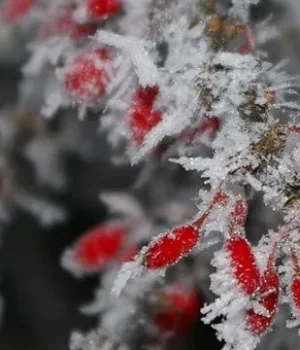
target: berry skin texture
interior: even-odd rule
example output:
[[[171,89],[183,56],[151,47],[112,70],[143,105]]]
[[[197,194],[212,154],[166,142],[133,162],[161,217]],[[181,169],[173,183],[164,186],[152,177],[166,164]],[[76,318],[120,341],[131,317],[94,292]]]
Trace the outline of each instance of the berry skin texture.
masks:
[[[121,0],[86,0],[87,11],[90,18],[95,20],[98,19],[104,18],[109,16],[117,14],[122,8],[122,5]]]
[[[166,304],[162,311],[154,315],[153,321],[157,327],[164,335],[168,336],[168,335],[174,338],[181,336],[189,330],[193,322],[197,319],[201,305],[200,299],[197,293],[194,289],[188,290],[184,289],[179,285],[164,287],[163,293],[166,300]]]
[[[156,240],[151,243],[150,244],[145,254],[144,264],[147,268],[152,269],[157,269],[167,267],[174,264],[183,257],[188,254],[194,247],[197,243],[199,239],[199,235],[198,230],[195,226],[187,225],[185,226],[181,226],[174,229],[170,232],[164,234]]]
[[[238,236],[233,236],[225,241],[225,249],[229,256],[233,272],[233,275],[238,285],[243,292],[247,295],[252,295],[256,290],[259,284],[260,276],[259,272],[254,255],[249,242],[244,237]]]
[[[77,56],[67,64],[63,71],[62,79],[66,92],[71,100],[74,102],[81,102],[94,103],[98,101],[106,92],[107,85],[109,84],[111,76],[111,71],[112,67],[111,56],[107,49],[100,49],[96,50],[90,50]]]
[[[75,260],[83,267],[91,270],[100,269],[105,267],[116,258],[122,248],[127,232],[126,228],[120,224],[114,224],[110,223],[94,227],[86,232],[78,241],[75,248]]]
[[[264,307],[267,312],[267,315],[257,314],[252,308],[247,312],[246,321],[248,329],[254,334],[258,335],[262,334],[268,330],[272,323],[274,319],[277,309],[279,294],[279,286],[280,282],[278,273],[274,270],[266,270],[261,279],[261,283],[259,287],[259,291],[258,302]]]
[[[290,291],[295,308],[298,312],[299,314],[300,312],[300,276],[298,275],[294,277],[293,277],[290,288]]]
[[[290,287],[290,293],[294,308],[299,318],[300,314],[300,270],[297,256],[294,251],[293,253],[292,251],[291,258],[291,259],[293,267],[293,274]]]
[[[26,16],[34,6],[36,2],[36,0],[6,0],[2,6],[1,5],[0,14],[2,19],[7,23],[14,23],[20,20]]]
[[[129,114],[129,126],[135,145],[138,146],[142,144],[147,133],[153,129],[162,119],[162,112],[154,108],[154,104],[157,97],[159,91],[157,87],[139,88],[134,94],[132,99],[131,106]]]

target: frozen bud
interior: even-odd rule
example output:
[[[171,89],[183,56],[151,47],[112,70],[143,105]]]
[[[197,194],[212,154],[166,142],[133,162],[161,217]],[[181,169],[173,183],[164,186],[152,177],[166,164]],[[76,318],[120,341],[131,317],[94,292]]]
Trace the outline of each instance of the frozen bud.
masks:
[[[260,276],[258,268],[252,248],[250,244],[247,239],[241,236],[234,236],[226,239],[224,246],[230,260],[230,264],[232,268],[232,273],[238,285],[243,292],[247,295],[253,294],[256,290],[259,284]]]
[[[158,301],[160,306],[159,311],[153,315],[153,321],[156,326],[165,336],[169,336],[173,338],[182,335],[189,330],[192,324],[198,317],[201,304],[199,296],[195,289],[187,289],[179,285],[174,285],[172,286],[167,286],[161,290]]]
[[[293,273],[291,282],[290,287],[290,293],[294,308],[296,312],[295,312],[297,317],[299,318],[300,314],[300,270],[298,260],[298,258],[294,251],[293,253],[292,251],[291,257],[293,268]]]
[[[99,49],[95,50],[89,50],[77,56],[67,63],[65,67],[61,71],[61,80],[67,94],[72,101],[77,102],[82,102],[95,103],[99,101],[107,91],[107,87],[110,82],[112,74],[112,60],[110,52],[106,49]]]
[[[147,268],[152,269],[157,269],[167,267],[174,264],[182,258],[187,255],[188,255],[198,242],[200,237],[197,227],[190,225],[186,225],[177,227],[170,231],[163,234],[149,244],[148,248],[145,254],[144,264]]]
[[[154,108],[154,104],[156,99],[159,92],[158,87],[147,87],[145,88],[139,88],[134,94],[132,98],[129,114],[128,121],[129,127],[134,141],[136,145],[141,145],[143,142],[146,135],[150,131],[161,121],[162,117],[162,112]]]
[[[122,4],[121,0],[85,0],[86,4],[87,11],[89,18],[94,20],[101,19],[117,14],[122,8]]]
[[[109,223],[97,226],[87,231],[78,241],[75,246],[75,259],[81,266],[90,270],[100,269],[105,267],[117,257],[121,250],[127,235],[127,229],[121,222],[111,222]]]

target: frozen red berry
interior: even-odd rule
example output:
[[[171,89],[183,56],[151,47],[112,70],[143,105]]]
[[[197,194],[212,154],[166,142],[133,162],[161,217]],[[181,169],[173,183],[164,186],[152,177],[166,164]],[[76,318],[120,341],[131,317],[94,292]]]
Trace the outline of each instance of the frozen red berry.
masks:
[[[171,231],[167,232],[162,235],[157,239],[151,242],[145,254],[144,263],[145,266],[150,269],[155,269],[167,267],[175,263],[179,260],[185,256],[190,253],[190,252],[198,242],[200,236],[198,230],[195,226],[189,225],[181,226],[175,228]]]
[[[65,67],[62,72],[62,81],[66,91],[70,99],[75,102],[97,102],[106,93],[107,87],[111,79],[112,71],[112,61],[110,52],[106,49],[99,49],[95,50],[90,50],[79,55],[72,59]]]
[[[141,145],[143,142],[146,135],[150,131],[161,121],[162,117],[162,112],[154,108],[154,104],[157,97],[159,91],[157,87],[147,87],[138,89],[133,96],[131,103],[129,114],[129,119],[128,121],[130,130],[134,141],[136,145]]]
[[[248,328],[255,334],[261,334],[267,331],[271,325],[274,319],[277,309],[279,294],[279,275],[274,271],[264,273],[261,279],[261,283],[259,287],[259,291],[258,302],[265,310],[266,314],[257,313],[253,308],[247,312],[247,317],[246,319]]]
[[[169,286],[163,289],[162,293],[162,297],[165,301],[159,311],[154,315],[153,320],[158,329],[166,336],[175,337],[182,335],[188,330],[198,317],[201,303],[198,293],[193,289],[186,289],[179,285],[172,286]]]
[[[78,263],[85,268],[92,269],[99,269],[104,267],[116,258],[120,252],[125,239],[126,238],[127,230],[124,226],[119,223],[110,223],[97,226],[87,231],[78,241],[75,248],[75,258]]]
[[[149,107],[149,108],[153,107],[154,104],[159,92],[159,90],[157,86],[152,87],[140,88],[134,93],[132,100],[132,108],[137,109],[145,107]]]
[[[213,209],[217,205],[225,205],[228,200],[228,196],[221,190],[215,193],[209,205],[199,218],[195,220],[192,224],[188,224],[176,227],[171,231],[163,234],[149,244],[148,249],[146,250],[144,263],[146,267],[154,269],[166,267],[172,265],[188,254],[195,246],[198,242],[200,238],[199,230],[202,226]]]
[[[76,41],[83,39],[92,34],[94,29],[93,25],[88,23],[84,24],[77,23],[74,19],[73,14],[73,10],[70,8],[60,10],[56,17],[50,19],[46,23],[42,24],[40,31],[40,35],[41,39],[53,37],[58,36],[68,36],[71,40]]]
[[[117,14],[122,8],[122,1],[120,0],[84,0],[86,1],[86,5],[89,18],[94,19],[99,19],[107,17],[113,15]]]
[[[292,251],[291,257],[293,269],[292,278],[290,286],[290,293],[293,304],[294,307],[298,317],[300,316],[300,269],[298,261],[298,258],[294,251],[293,253]]]
[[[233,275],[237,283],[240,288],[246,295],[250,295],[254,293],[258,286],[260,281],[260,276],[259,271],[252,248],[250,244],[247,239],[241,236],[233,236],[226,240],[224,247],[229,257]]]
[[[261,309],[265,312],[259,312],[254,308],[247,311],[246,319],[247,327],[253,334],[259,335],[265,333],[270,327],[273,321],[276,314],[279,296],[280,281],[278,272],[276,270],[275,261],[276,263],[277,246],[278,246],[276,242],[268,259],[267,265],[261,277],[258,289],[256,295],[257,300],[256,301],[258,305],[256,306],[261,306]]]
[[[34,6],[36,2],[36,0],[6,0],[1,7],[0,10],[1,17],[4,21],[9,23],[13,23],[20,20],[26,16],[32,9]]]
[[[300,312],[300,275],[297,275],[293,277],[290,288],[292,299],[295,307],[299,314]]]
[[[156,126],[162,119],[162,115],[161,111],[145,107],[131,113],[130,116],[130,125],[134,140],[137,145],[141,145],[143,143],[144,139],[148,132]]]
[[[251,309],[247,312],[247,316],[246,318],[248,329],[250,329],[252,333],[257,334],[261,334],[267,331],[271,325],[274,319],[277,309],[279,294],[279,274],[275,271],[270,271],[264,273],[261,279],[261,283],[259,287],[258,303],[265,309],[265,313],[259,313],[253,309]]]

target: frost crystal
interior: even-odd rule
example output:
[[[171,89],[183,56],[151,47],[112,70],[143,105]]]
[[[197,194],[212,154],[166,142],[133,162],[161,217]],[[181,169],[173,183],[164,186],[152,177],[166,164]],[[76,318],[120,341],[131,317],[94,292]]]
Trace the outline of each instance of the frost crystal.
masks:
[[[71,151],[82,158],[93,160],[100,153],[107,153],[104,145],[93,145],[92,140],[82,141],[85,123],[78,124],[73,114],[92,122],[99,117],[100,129],[114,149],[113,161],[117,164],[137,164],[138,176],[129,193],[115,191],[100,193],[100,199],[108,208],[110,219],[88,230],[62,254],[61,265],[76,277],[101,273],[101,280],[93,301],[81,307],[82,313],[99,316],[98,329],[84,334],[73,332],[70,345],[72,350],[93,350],[164,349],[167,343],[186,333],[197,319],[200,302],[199,291],[205,300],[201,309],[203,321],[213,325],[219,340],[224,341],[224,350],[252,350],[273,327],[282,327],[278,319],[283,318],[279,304],[286,303],[292,308],[288,326],[300,328],[300,255],[299,242],[300,186],[299,113],[297,77],[291,77],[285,73],[286,60],[273,65],[260,45],[277,37],[279,29],[274,27],[271,15],[259,23],[253,23],[250,13],[260,0],[107,0],[45,1],[12,0],[3,2],[4,27],[29,29],[33,36],[29,49],[32,56],[23,68],[24,81],[20,89],[20,101],[17,111],[6,111],[0,121],[0,132],[3,149],[0,165],[0,217],[4,217],[12,203],[31,213],[45,226],[65,219],[65,211],[39,195],[23,189],[10,165],[21,153],[34,168],[36,183],[57,192],[68,186],[62,155]],[[253,198],[259,200],[278,228],[257,234],[260,242],[253,247],[246,220],[253,220],[251,205]],[[47,119],[36,118],[37,114],[25,111],[40,111]],[[205,285],[210,276],[210,293]]]

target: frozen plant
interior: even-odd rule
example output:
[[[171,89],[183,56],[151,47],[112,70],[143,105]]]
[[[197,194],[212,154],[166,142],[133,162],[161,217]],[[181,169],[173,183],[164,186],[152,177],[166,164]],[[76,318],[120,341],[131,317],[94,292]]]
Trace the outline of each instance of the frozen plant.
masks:
[[[259,0],[93,0],[45,1],[6,0],[2,6],[2,21],[4,26],[22,26],[36,29],[30,48],[31,57],[23,69],[25,82],[43,79],[41,111],[48,120],[64,116],[62,112],[72,107],[81,119],[92,113],[99,115],[101,127],[114,149],[113,161],[139,163],[141,170],[132,193],[103,193],[100,198],[112,212],[110,220],[90,229],[62,255],[62,265],[77,277],[101,272],[100,284],[93,302],[82,307],[83,313],[99,315],[99,327],[87,334],[74,333],[71,338],[71,349],[95,350],[102,349],[163,348],[187,332],[198,317],[215,328],[219,339],[225,341],[224,350],[252,350],[277,323],[279,304],[288,304],[291,313],[286,326],[299,328],[300,322],[300,200],[299,163],[300,159],[297,90],[296,80],[284,72],[284,62],[273,65],[259,46],[277,34],[269,20],[256,24],[251,21],[249,8],[258,4]],[[280,227],[263,234],[257,246],[252,245],[245,231],[249,201],[259,192],[262,201],[282,217]],[[209,304],[202,304],[199,296],[207,258],[206,250],[215,248],[210,288],[216,299]],[[48,171],[32,145],[25,153],[36,160],[37,173],[47,180]],[[55,160],[55,152],[50,151],[51,159]]]

